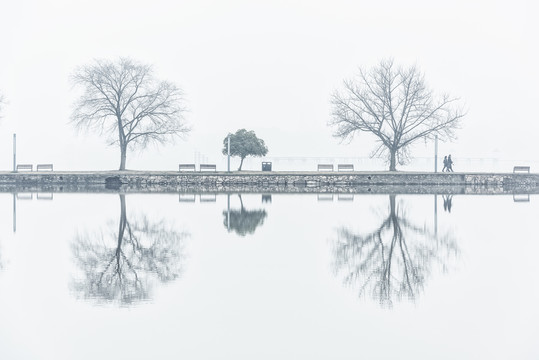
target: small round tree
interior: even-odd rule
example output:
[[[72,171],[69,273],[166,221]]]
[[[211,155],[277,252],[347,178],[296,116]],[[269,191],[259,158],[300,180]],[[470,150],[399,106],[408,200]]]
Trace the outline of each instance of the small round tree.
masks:
[[[230,137],[230,155],[240,157],[241,161],[238,170],[241,171],[244,159],[248,156],[252,156],[259,157],[267,155],[268,150],[263,140],[257,137],[254,131],[248,131],[244,129],[236,130],[234,134],[230,133],[223,139],[223,148],[222,153],[227,156],[228,152],[228,137]]]

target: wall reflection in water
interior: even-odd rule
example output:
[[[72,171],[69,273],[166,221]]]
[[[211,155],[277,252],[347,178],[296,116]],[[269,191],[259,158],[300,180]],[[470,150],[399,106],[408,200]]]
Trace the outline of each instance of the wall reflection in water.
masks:
[[[81,273],[80,277],[75,278],[71,284],[71,288],[77,296],[86,299],[94,299],[99,302],[117,302],[123,305],[133,304],[137,302],[151,299],[152,286],[154,282],[168,282],[179,277],[184,263],[183,244],[186,234],[178,232],[169,224],[164,221],[151,221],[144,215],[138,217],[127,215],[125,195],[120,194],[120,214],[118,225],[111,222],[106,232],[94,233],[79,233],[75,238],[72,245],[74,260]]]
[[[450,233],[440,235],[431,231],[425,226],[419,226],[413,223],[408,219],[402,202],[397,203],[395,195],[389,195],[389,212],[387,216],[382,217],[374,231],[366,233],[357,233],[346,227],[342,227],[337,230],[337,239],[333,242],[334,266],[337,275],[342,276],[345,284],[359,288],[359,297],[368,295],[385,307],[391,307],[394,301],[405,299],[413,301],[420,295],[432,271],[438,266],[443,270],[447,269],[449,263],[457,258],[459,251],[456,241]]]

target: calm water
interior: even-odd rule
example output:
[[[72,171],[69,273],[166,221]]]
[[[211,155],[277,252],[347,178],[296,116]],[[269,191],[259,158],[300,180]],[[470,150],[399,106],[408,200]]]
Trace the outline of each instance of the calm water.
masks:
[[[487,196],[381,195],[251,194],[213,195],[17,194],[15,216],[13,194],[0,193],[0,359],[470,359],[539,359],[539,273],[537,224],[539,220],[539,199],[535,197]]]

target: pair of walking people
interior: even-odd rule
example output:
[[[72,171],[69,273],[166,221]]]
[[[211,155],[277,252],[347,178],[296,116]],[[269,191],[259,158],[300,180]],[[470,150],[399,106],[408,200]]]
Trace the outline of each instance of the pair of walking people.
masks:
[[[453,167],[452,169],[453,162],[451,158],[451,157],[450,153],[448,156],[444,156],[442,173],[443,172],[445,171],[448,172],[453,172]]]

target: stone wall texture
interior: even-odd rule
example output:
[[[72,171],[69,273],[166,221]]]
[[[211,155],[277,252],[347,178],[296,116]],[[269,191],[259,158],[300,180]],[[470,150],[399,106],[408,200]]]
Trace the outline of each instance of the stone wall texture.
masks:
[[[49,189],[53,191],[94,191],[157,192],[283,192],[368,192],[374,193],[391,191],[397,193],[506,193],[510,192],[529,193],[539,193],[539,174],[514,173],[438,173],[372,172],[329,173],[315,172],[223,172],[203,173],[171,172],[114,171],[92,172],[22,172],[16,173],[0,172],[0,191],[10,192],[14,189]]]

